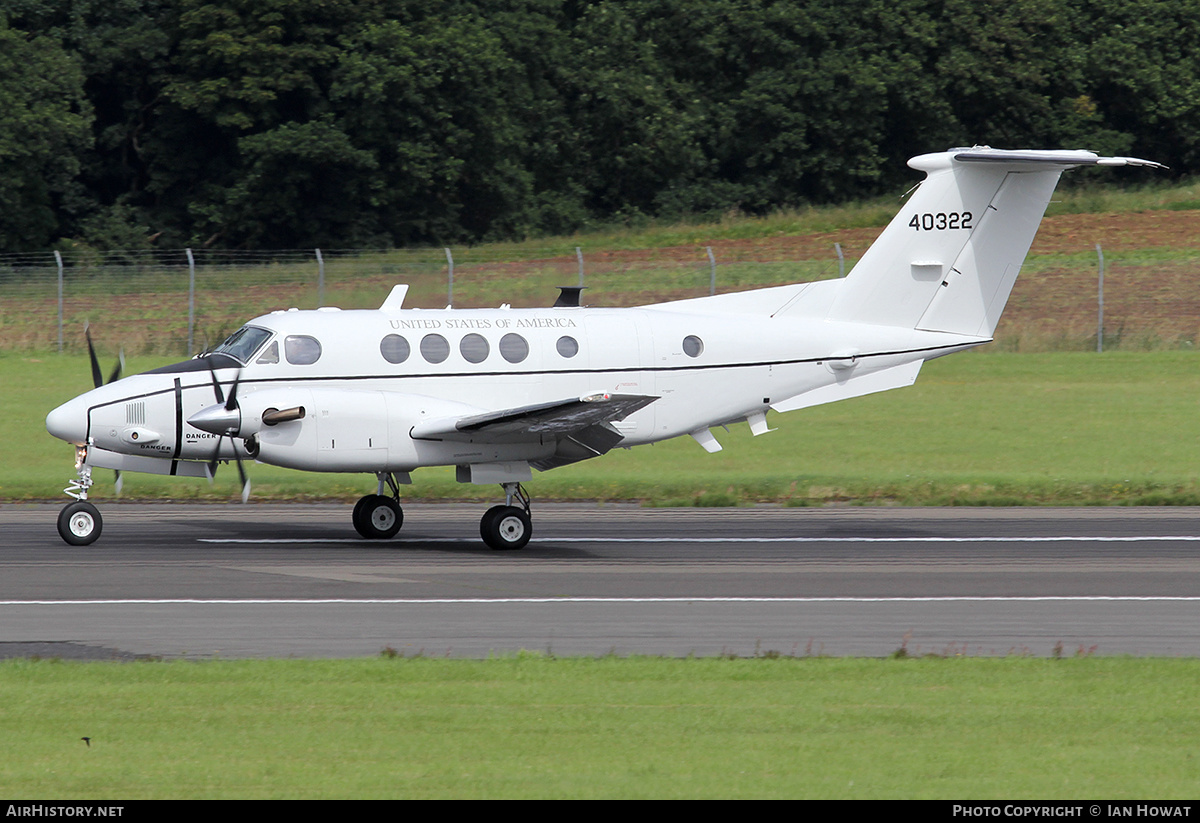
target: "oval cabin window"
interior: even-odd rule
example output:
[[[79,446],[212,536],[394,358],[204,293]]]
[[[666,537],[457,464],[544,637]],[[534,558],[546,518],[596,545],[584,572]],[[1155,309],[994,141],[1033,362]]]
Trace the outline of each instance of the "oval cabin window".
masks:
[[[528,357],[529,351],[529,346],[527,341],[520,335],[514,333],[510,333],[505,335],[501,338],[499,346],[502,357],[507,361],[511,363],[519,363],[523,361]]]
[[[408,341],[400,335],[390,334],[381,339],[380,352],[386,361],[393,364],[399,364],[405,362],[410,355],[411,351]]]
[[[482,336],[474,332],[463,337],[459,345],[460,352],[464,359],[471,363],[481,363],[486,359],[490,351],[490,347],[486,339]]]
[[[447,339],[439,334],[428,334],[422,340],[420,346],[420,350],[424,359],[431,363],[440,363],[445,361],[449,355],[450,351],[450,347]]]
[[[556,348],[559,355],[565,358],[571,358],[577,355],[579,351],[579,343],[572,337],[568,336],[564,336],[559,338],[556,344]]]

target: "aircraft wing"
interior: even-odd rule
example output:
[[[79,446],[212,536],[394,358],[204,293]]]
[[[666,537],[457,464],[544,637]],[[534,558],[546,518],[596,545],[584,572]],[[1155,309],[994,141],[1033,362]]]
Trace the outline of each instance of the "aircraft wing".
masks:
[[[599,393],[557,401],[454,418],[444,418],[418,424],[410,431],[413,439],[444,440],[471,442],[511,442],[562,439],[595,427],[621,420],[658,399],[653,396]]]

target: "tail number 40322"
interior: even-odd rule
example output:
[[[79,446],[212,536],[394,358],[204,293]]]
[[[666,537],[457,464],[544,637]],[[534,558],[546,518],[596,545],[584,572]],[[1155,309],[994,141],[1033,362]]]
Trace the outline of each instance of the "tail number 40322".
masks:
[[[969,229],[973,228],[972,221],[974,215],[970,212],[951,212],[949,213],[931,213],[915,214],[909,222],[909,226],[918,231]]]

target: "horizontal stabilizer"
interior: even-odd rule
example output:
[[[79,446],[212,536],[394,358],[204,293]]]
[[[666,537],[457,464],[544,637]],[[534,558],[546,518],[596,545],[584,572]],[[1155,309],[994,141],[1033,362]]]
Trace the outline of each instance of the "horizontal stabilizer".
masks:
[[[1153,161],[1129,157],[1103,157],[1088,151],[1032,150],[994,150],[987,147],[978,147],[966,150],[957,150],[954,154],[954,159],[961,162],[1002,163],[1011,166],[1042,166],[1051,165],[1063,168],[1092,165],[1101,166],[1129,166],[1168,169],[1165,165]]]
[[[913,385],[924,361],[918,360],[877,371],[858,374],[851,373],[846,379],[814,389],[772,404],[771,408],[778,412],[786,412],[883,391]]]

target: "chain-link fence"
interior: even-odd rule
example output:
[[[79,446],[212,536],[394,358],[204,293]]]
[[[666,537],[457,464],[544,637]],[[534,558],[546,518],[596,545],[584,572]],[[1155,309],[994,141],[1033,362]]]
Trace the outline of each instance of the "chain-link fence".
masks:
[[[405,250],[294,250],[263,252],[172,250],[0,255],[0,351],[82,351],[85,323],[107,348],[123,347],[127,352],[185,356],[213,345],[250,318],[280,308],[333,305],[345,308],[377,308],[395,283],[410,284],[406,305],[424,307],[550,306],[559,286],[583,284],[585,305],[627,306],[834,277],[852,268],[878,229],[849,231],[847,235],[729,241],[710,246],[634,249],[505,247]],[[1191,347],[1200,331],[1200,250],[1104,251],[1104,348]],[[1099,261],[1094,243],[1084,242],[1031,253],[997,334],[998,344],[1011,349],[1095,349],[1097,340]]]

